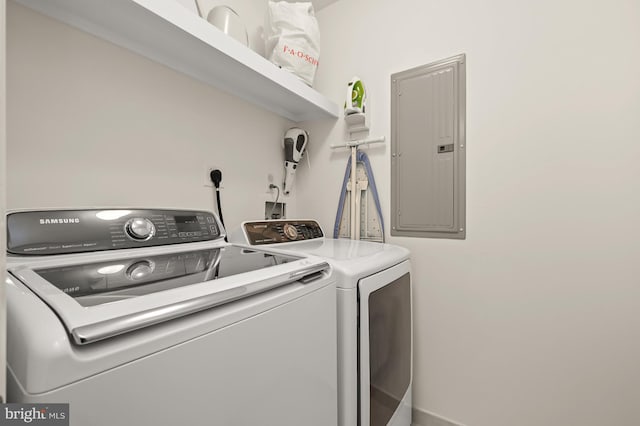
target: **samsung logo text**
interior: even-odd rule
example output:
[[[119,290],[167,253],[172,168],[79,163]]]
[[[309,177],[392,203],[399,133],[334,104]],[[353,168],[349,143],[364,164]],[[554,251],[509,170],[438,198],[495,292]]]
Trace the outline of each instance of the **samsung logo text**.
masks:
[[[40,219],[39,222],[41,225],[54,224],[75,224],[80,223],[80,219],[78,218],[47,218],[45,219]]]

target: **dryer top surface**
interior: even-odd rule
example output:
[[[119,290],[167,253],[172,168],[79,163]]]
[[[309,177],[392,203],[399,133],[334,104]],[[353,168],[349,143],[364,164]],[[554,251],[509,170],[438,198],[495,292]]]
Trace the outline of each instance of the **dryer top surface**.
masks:
[[[279,244],[275,248],[294,254],[300,254],[316,256],[324,259],[332,265],[338,276],[338,288],[354,288],[358,279],[369,276],[410,259],[410,253],[408,249],[395,245],[355,240],[322,238],[313,240]]]

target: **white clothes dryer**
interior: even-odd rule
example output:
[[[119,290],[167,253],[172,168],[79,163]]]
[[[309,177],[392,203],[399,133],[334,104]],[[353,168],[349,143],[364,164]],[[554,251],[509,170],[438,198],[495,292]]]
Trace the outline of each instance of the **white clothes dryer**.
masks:
[[[343,426],[409,426],[411,422],[412,396],[412,320],[410,251],[395,245],[353,240],[325,238],[319,223],[312,220],[270,220],[243,223],[241,229],[231,234],[231,241],[256,246],[266,246],[289,254],[310,255],[324,259],[331,265],[337,278],[338,370],[338,425]]]

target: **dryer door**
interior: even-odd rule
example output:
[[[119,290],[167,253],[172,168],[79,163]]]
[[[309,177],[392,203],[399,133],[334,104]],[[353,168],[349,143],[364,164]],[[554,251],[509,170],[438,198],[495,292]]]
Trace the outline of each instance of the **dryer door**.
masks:
[[[360,341],[360,426],[410,425],[411,419],[412,347],[412,321],[410,265],[409,260],[359,281]]]

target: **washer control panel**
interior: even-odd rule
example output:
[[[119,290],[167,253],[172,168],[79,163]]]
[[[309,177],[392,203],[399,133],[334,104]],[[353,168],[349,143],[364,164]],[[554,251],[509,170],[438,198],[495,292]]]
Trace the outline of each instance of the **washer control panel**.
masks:
[[[266,221],[245,222],[242,226],[249,245],[255,245],[274,244],[309,240],[317,238],[322,238],[324,235],[320,226],[316,221],[310,220],[268,220]]]
[[[42,255],[72,253],[154,246],[181,243],[213,240],[224,237],[216,218],[212,213],[204,211],[177,210],[123,209],[106,210],[90,209],[92,210],[65,210],[29,211],[12,213],[7,216],[7,251],[12,254],[27,255]]]

